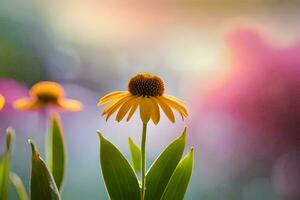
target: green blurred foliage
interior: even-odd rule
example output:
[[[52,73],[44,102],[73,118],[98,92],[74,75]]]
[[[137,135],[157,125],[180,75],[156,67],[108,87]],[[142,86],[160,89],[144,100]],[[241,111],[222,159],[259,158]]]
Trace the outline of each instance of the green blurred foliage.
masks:
[[[29,35],[33,33],[30,25],[22,24],[12,21],[6,19],[0,18],[1,29],[0,30],[0,77],[7,77],[15,79],[25,83],[32,84],[37,81],[45,79],[44,75],[43,64],[41,58],[37,54],[34,48],[34,43]]]

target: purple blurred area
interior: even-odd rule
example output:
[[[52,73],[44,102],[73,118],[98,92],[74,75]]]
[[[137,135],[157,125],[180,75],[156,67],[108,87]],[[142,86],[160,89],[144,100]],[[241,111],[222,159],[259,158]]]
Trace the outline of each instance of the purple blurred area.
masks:
[[[100,130],[129,157],[127,142],[129,136],[139,143],[142,128],[137,115],[129,122],[118,123],[113,120],[107,122],[100,116],[101,108],[95,107],[99,98],[108,92],[118,90],[126,90],[128,78],[139,72],[156,73],[165,80],[167,93],[177,96],[188,102],[190,115],[183,123],[177,115],[177,124],[171,124],[164,116],[158,126],[151,124],[148,136],[148,167],[167,144],[181,133],[185,125],[188,127],[188,148],[195,146],[196,160],[193,177],[185,199],[190,200],[206,199],[211,200],[300,200],[300,34],[299,17],[300,1],[257,0],[251,1],[228,0],[142,1],[99,1],[95,0],[63,1],[2,0],[0,6],[0,93],[4,95],[7,102],[5,107],[0,113],[0,146],[2,151],[4,131],[9,126],[15,127],[17,136],[12,167],[22,178],[28,187],[31,154],[27,141],[28,137],[34,139],[43,155],[44,136],[47,122],[38,113],[14,111],[11,105],[14,99],[27,95],[28,89],[35,83],[42,80],[57,81],[65,87],[67,97],[78,99],[83,102],[85,109],[77,113],[61,112],[68,148],[68,171],[62,199],[107,199],[99,167],[99,145],[96,130]],[[12,190],[9,199],[18,199]]]

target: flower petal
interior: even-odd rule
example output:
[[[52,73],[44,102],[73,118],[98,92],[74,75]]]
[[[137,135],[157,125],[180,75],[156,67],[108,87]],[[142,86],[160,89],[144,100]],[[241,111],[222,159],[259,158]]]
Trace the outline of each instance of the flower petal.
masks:
[[[131,97],[132,99],[132,95],[130,94],[128,94],[125,96],[120,99],[119,99],[108,106],[104,111],[102,115],[103,115],[107,114],[106,121],[107,121],[112,114],[119,109],[119,107],[123,105],[123,103],[127,102]]]
[[[0,110],[4,107],[5,101],[4,97],[0,94]]]
[[[144,123],[148,123],[148,121],[149,121],[153,110],[152,105],[150,98],[146,97],[142,97],[142,99],[140,101],[140,116],[143,122]]]
[[[166,94],[162,95],[166,97],[167,97],[172,100],[175,101],[179,102],[183,104],[188,105],[186,104],[188,103],[183,100],[174,96]]]
[[[166,102],[172,107],[177,110],[180,114],[186,117],[188,116],[188,113],[185,107],[180,104],[179,102],[174,100],[167,96],[162,96],[162,97],[165,101]]]
[[[132,96],[132,97],[121,106],[116,117],[116,121],[120,122],[124,117],[132,106],[133,106],[133,103],[134,101],[137,97]]]
[[[64,96],[64,91],[63,87],[59,84],[55,82],[49,81],[41,81],[32,86],[32,87],[30,90],[30,94],[32,97],[36,97],[42,94],[44,95],[51,96],[59,98]]]
[[[114,108],[119,101],[120,103],[120,99],[121,100],[128,97],[129,96],[131,95],[129,94],[127,94],[125,95],[120,98],[113,99],[107,107],[103,110],[102,115],[104,115],[111,111],[113,108],[114,110]]]
[[[132,103],[132,106],[129,113],[127,117],[127,120],[125,121],[129,121],[133,115],[136,110],[138,106],[140,101],[141,101],[142,97],[137,97],[139,98],[134,99]]]
[[[123,95],[128,94],[128,92],[120,91],[117,91],[109,93],[100,99],[97,105],[98,106],[100,106],[109,102],[117,98],[121,98]]]
[[[156,99],[150,98],[152,105],[153,110],[151,116],[153,122],[155,122],[153,123],[157,125],[160,120],[160,112],[159,107],[156,101],[154,100]]]
[[[158,103],[164,112],[165,114],[172,123],[176,122],[175,121],[174,113],[173,112],[170,107],[164,100],[164,99],[161,98],[161,96],[157,96],[159,97],[155,97],[155,99]]]
[[[83,106],[81,102],[77,100],[71,99],[62,99],[58,101],[58,106],[63,109],[65,110],[77,112],[77,111],[81,111],[83,108]]]
[[[31,98],[22,98],[15,100],[13,103],[13,107],[18,110],[30,110],[37,109],[39,106],[36,100],[35,100]]]

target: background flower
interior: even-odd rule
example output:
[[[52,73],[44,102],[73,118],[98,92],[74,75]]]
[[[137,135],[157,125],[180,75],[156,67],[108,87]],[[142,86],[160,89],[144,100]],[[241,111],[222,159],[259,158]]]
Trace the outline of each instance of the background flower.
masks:
[[[16,100],[13,105],[15,109],[20,110],[26,110],[51,109],[59,109],[71,111],[78,111],[82,110],[82,106],[81,102],[73,99],[68,99],[64,97],[64,91],[63,87],[59,84],[54,82],[46,81],[42,81],[44,82],[39,82],[34,85],[30,90],[29,93],[30,97],[24,97]]]
[[[0,109],[1,111],[4,106],[5,102],[5,101],[4,97],[0,94]]]

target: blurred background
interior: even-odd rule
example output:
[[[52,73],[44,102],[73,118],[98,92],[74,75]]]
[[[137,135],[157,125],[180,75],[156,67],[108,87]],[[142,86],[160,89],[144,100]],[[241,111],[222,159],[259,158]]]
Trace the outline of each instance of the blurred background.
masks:
[[[22,112],[13,110],[11,104],[17,98],[28,95],[28,89],[35,83],[42,80],[57,81],[64,86],[68,97],[81,100],[85,106],[83,112],[73,113],[61,112],[69,154],[67,175],[62,199],[108,199],[104,187],[99,167],[99,144],[96,130],[100,130],[128,156],[127,137],[132,136],[136,142],[140,143],[141,124],[136,120],[118,123],[111,119],[107,124],[100,114],[102,109],[95,107],[99,97],[110,91],[127,89],[127,81],[134,74],[140,72],[156,73],[165,80],[167,93],[180,97],[188,102],[190,115],[186,121],[172,124],[164,117],[158,126],[151,125],[148,136],[148,167],[166,145],[180,134],[184,126],[188,127],[188,147],[194,146],[196,160],[193,177],[185,199],[190,200],[292,200],[300,199],[300,35],[299,16],[300,2],[296,0],[285,1],[279,0],[169,0],[142,1],[58,0],[48,1],[22,0],[1,0],[0,5],[0,93],[5,96],[7,103],[4,109],[0,113],[1,151],[4,147],[3,137],[6,127],[14,126],[17,136],[12,167],[22,178],[28,189],[31,153],[27,140],[33,137],[42,153],[46,125],[41,125],[37,112]],[[11,190],[9,199],[16,199],[15,192]]]

